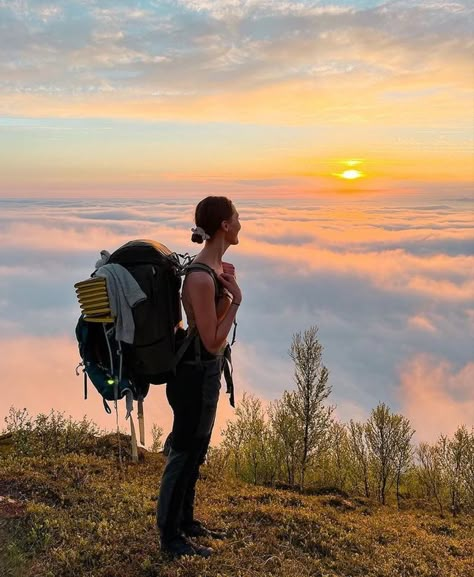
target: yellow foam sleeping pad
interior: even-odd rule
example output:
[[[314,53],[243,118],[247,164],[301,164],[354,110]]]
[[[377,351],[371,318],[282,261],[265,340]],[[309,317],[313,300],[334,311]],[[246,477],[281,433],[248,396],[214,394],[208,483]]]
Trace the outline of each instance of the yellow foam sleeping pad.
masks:
[[[84,320],[88,322],[107,324],[115,321],[111,309],[107,289],[106,279],[103,277],[92,277],[86,280],[76,283],[74,286]],[[138,405],[138,414],[140,441],[143,446],[145,443],[145,431],[143,407],[143,400],[139,400]],[[130,413],[131,440],[132,458],[134,462],[138,462],[138,449],[135,428],[132,416]]]
[[[107,291],[106,279],[102,277],[94,277],[77,283],[74,286],[84,320],[89,322],[106,323],[114,322]]]

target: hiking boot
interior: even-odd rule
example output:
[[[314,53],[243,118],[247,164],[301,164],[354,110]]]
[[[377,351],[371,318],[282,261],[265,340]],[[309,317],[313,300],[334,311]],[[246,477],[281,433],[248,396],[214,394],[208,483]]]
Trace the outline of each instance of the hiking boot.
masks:
[[[182,532],[185,536],[193,538],[200,537],[206,537],[212,539],[225,539],[227,535],[223,532],[212,530],[207,528],[200,522],[195,520],[189,525],[182,527]]]
[[[212,548],[199,546],[193,543],[181,535],[180,535],[170,540],[161,540],[161,551],[174,559],[184,556],[200,556],[206,558],[210,556],[213,552]]]
[[[210,547],[203,546],[201,545],[188,540],[195,551],[196,554],[200,556],[205,558],[209,558],[214,552],[214,549]]]

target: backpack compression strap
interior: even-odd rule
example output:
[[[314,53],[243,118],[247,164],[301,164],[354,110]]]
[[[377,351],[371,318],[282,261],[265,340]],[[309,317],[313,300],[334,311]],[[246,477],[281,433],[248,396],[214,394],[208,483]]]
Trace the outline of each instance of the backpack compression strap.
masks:
[[[229,400],[231,407],[235,408],[234,384],[233,379],[233,369],[231,355],[231,347],[228,343],[223,354],[223,370],[227,388],[226,393],[229,394]]]

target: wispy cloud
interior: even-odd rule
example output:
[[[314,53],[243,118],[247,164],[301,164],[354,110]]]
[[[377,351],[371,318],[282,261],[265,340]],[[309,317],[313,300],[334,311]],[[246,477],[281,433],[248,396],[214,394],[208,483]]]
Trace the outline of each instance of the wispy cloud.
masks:
[[[420,331],[436,332],[437,330],[435,325],[430,319],[423,315],[414,315],[408,319],[408,324],[412,327],[418,328]]]
[[[133,113],[133,100],[139,96],[144,114],[184,118],[190,102],[194,102],[203,117],[218,120],[225,110],[221,97],[231,98],[233,107],[242,120],[249,114],[245,100],[252,100],[260,112],[250,117],[255,121],[262,112],[260,104],[269,91],[273,93],[272,108],[284,122],[333,120],[345,108],[345,115],[396,122],[391,110],[395,101],[398,109],[413,115],[422,101],[429,101],[445,114],[449,114],[449,92],[456,88],[460,105],[466,106],[470,65],[467,48],[470,40],[469,17],[472,11],[467,2],[447,3],[438,2],[336,3],[327,6],[317,2],[206,2],[192,1],[146,3],[139,11],[132,4],[117,6],[96,2],[49,3],[34,8],[24,3],[5,2],[0,6],[3,24],[0,67],[7,104],[15,98],[22,109],[22,100],[36,114],[50,114],[50,102],[60,99],[70,115],[84,106],[94,116],[100,101],[96,95],[105,92],[112,105],[106,115],[126,116],[127,108]],[[315,96],[319,105],[308,119],[308,99]],[[340,88],[356,85],[348,101]],[[297,99],[298,107],[289,108],[288,98]],[[211,107],[217,102],[222,104],[212,114]]]

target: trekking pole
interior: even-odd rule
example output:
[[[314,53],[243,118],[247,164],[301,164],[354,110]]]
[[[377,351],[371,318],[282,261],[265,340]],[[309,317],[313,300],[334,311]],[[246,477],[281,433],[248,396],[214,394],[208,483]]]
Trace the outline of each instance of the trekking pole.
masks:
[[[116,425],[118,444],[118,451],[119,467],[121,472],[123,473],[122,460],[122,451],[120,435],[119,423],[118,414],[118,405],[117,400],[114,401],[116,416]]]

